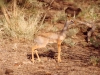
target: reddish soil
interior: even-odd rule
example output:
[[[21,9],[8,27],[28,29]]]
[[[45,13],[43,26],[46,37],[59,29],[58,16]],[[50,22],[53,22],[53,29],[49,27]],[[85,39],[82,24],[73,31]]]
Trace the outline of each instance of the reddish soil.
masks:
[[[56,44],[48,45],[47,48],[48,49],[44,48],[40,50],[39,49],[39,54],[41,59],[41,63],[40,61],[39,63],[36,56],[35,61],[34,65],[31,61],[31,47],[32,43],[28,42],[27,43],[23,43],[16,41],[2,40],[4,41],[0,42],[0,75],[100,75],[100,62],[99,62],[96,64],[95,64],[90,60],[92,55],[93,56],[100,58],[100,51],[99,47],[98,49],[91,47],[87,46],[83,46],[82,43],[83,42],[80,42],[80,39],[76,46],[72,47],[68,47],[66,44],[62,44],[62,51],[61,58],[62,56],[62,61],[61,63],[57,63],[56,59],[57,55],[57,49]]]
[[[86,35],[83,35],[83,33],[80,33],[77,39],[73,39],[73,41],[77,41],[77,44],[75,46],[71,47],[64,43],[62,45],[62,52],[61,54],[62,62],[60,63],[57,62],[57,45],[55,44],[50,44],[45,48],[39,50],[39,54],[41,59],[41,62],[38,62],[37,57],[35,57],[35,61],[34,65],[31,61],[31,48],[33,43],[29,41],[26,42],[22,41],[12,40],[8,39],[4,39],[0,41],[0,75],[100,75],[100,47],[96,48],[93,46],[87,43],[85,39]],[[61,9],[63,8],[60,8],[58,3],[62,3],[60,2],[56,2],[50,6],[55,7],[59,7],[54,9],[58,10],[57,9],[59,8]],[[39,0],[42,1],[48,1],[46,0]],[[63,26],[59,27],[62,28],[62,27]],[[50,1],[52,0],[48,0]],[[59,1],[61,0],[57,0]],[[62,4],[61,6],[63,6]],[[97,57],[97,61],[96,59]],[[93,57],[95,58],[92,58]]]

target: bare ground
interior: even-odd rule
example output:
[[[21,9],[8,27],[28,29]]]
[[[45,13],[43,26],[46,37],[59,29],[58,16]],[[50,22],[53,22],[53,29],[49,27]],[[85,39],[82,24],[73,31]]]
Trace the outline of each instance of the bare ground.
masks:
[[[3,43],[1,40],[0,45],[0,75],[100,75],[100,62],[97,64],[91,63],[91,59],[90,61],[91,56],[95,56],[99,58],[100,58],[100,51],[99,47],[98,49],[92,47],[86,46],[82,46],[81,42],[80,42],[74,47],[69,47],[65,44],[62,45],[62,53],[61,58],[62,56],[62,61],[61,63],[57,63],[56,59],[57,55],[57,49],[56,44],[50,45],[47,46],[47,49],[44,48],[39,51],[40,59],[41,57],[41,62],[38,62],[37,58],[35,58],[35,62],[34,65],[31,61],[31,47],[32,43],[28,42],[26,43],[15,41],[4,40]]]
[[[95,48],[86,43],[85,39],[84,38],[82,42],[81,39],[83,38],[79,38],[75,40],[77,41],[77,43],[74,47],[70,47],[66,44],[62,44],[62,51],[61,58],[62,56],[62,61],[61,63],[57,63],[57,45],[55,44],[52,45],[48,45],[47,48],[44,48],[39,50],[39,54],[41,59],[41,63],[40,61],[39,63],[36,56],[35,61],[34,65],[31,61],[31,51],[32,41],[26,42],[19,41],[7,39],[4,39],[0,41],[0,75],[100,75],[100,53],[100,48]],[[95,58],[90,58],[93,57],[97,57],[99,60],[99,61],[96,61]],[[63,26],[59,27],[62,28],[62,27]],[[84,37],[81,35],[80,35],[80,36]]]

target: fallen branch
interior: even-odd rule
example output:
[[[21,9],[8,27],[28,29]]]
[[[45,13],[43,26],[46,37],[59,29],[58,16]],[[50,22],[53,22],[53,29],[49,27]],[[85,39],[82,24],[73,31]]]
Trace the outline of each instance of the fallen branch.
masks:
[[[86,22],[78,20],[74,20],[74,21],[79,23],[82,24],[83,24],[91,28],[92,28],[93,24],[94,23],[90,23],[85,21]]]

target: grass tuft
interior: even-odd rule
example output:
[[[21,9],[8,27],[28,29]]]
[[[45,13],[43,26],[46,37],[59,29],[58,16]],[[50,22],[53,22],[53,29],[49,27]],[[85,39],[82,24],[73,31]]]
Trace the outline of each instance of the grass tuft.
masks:
[[[38,13],[30,15],[25,16],[27,15],[23,12],[26,12],[23,10],[19,10],[21,9],[17,10],[18,14],[17,17],[15,17],[12,15],[10,15],[10,20],[11,24],[9,25],[6,20],[3,21],[4,25],[4,29],[5,33],[6,34],[11,37],[19,38],[30,39],[32,40],[34,36],[34,35],[36,32],[36,30],[41,19],[41,15],[40,17],[41,12],[39,10]]]

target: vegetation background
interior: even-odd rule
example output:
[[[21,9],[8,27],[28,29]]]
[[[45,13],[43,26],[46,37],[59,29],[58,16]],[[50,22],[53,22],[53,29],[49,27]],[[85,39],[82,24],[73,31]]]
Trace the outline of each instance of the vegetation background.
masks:
[[[100,23],[100,0],[0,0],[0,75],[99,75],[100,73]],[[75,19],[79,21],[79,23],[74,24],[70,26],[68,30],[67,37],[62,44],[62,56],[63,62],[59,64],[55,61],[56,51],[58,51],[54,49],[57,49],[55,44],[46,46],[48,47],[49,49],[41,49],[40,53],[41,59],[44,61],[40,62],[36,61],[35,65],[30,61],[31,57],[31,47],[34,42],[33,41],[35,36],[42,33],[43,32],[57,32],[61,30],[66,20],[70,20],[66,18],[65,9],[70,6],[77,7],[81,9],[82,11]],[[94,27],[96,28],[93,30],[93,34],[90,38],[90,42],[87,42],[86,37],[87,39],[87,33]]]

